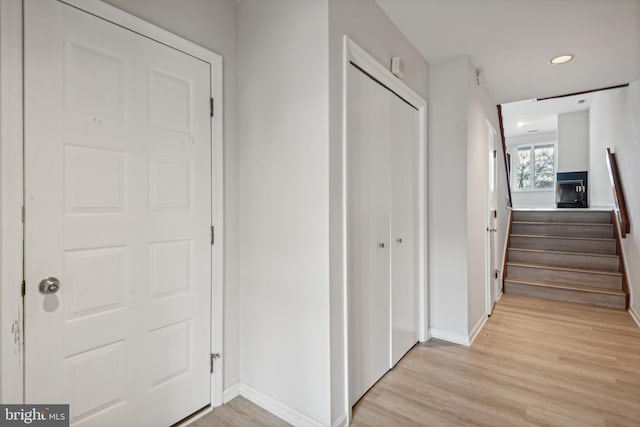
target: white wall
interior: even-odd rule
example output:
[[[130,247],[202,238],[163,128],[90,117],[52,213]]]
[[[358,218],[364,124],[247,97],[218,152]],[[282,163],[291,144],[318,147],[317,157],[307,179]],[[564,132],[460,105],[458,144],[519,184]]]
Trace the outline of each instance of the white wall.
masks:
[[[429,165],[429,269],[431,332],[436,337],[466,344],[486,316],[485,296],[486,210],[487,189],[486,185],[487,175],[486,120],[499,130],[496,105],[492,100],[486,87],[476,83],[475,67],[467,55],[430,66]],[[499,162],[498,184],[499,218],[498,225],[501,229],[497,239],[501,252],[506,236],[506,223],[508,216],[506,201],[506,176],[504,170],[504,162]]]
[[[229,387],[239,381],[238,306],[237,257],[237,107],[237,45],[236,40],[237,2],[233,0],[183,0],[179,2],[172,0],[106,0],[106,2],[138,17],[202,46],[223,56],[224,76],[224,150],[225,256],[224,355],[224,388]]]
[[[240,324],[240,379],[245,389],[256,395],[266,396],[270,405],[285,405],[288,410],[318,424],[330,425],[330,417],[329,204],[329,145],[328,2],[322,1],[280,0],[276,1],[244,0],[238,4],[239,128],[239,240]]]
[[[590,114],[591,126],[591,138],[592,144],[596,141],[603,141],[592,152],[592,161],[601,157],[604,162],[605,152],[604,146],[611,147],[615,153],[630,217],[631,227],[631,232],[622,242],[622,246],[631,293],[631,308],[637,319],[640,319],[640,260],[640,188],[637,184],[640,180],[640,170],[637,163],[640,158],[640,81],[636,80],[627,88],[596,93],[592,101]],[[607,175],[602,186],[598,186],[598,191],[612,193],[610,182]]]
[[[468,73],[469,61],[468,57],[459,57],[451,61],[430,66],[429,88],[430,100],[429,113],[428,184],[429,196],[429,258],[430,326],[434,336],[464,341],[468,334],[468,283],[467,196],[467,120],[469,89]]]
[[[344,387],[345,380],[344,313],[344,299],[342,273],[343,268],[342,233],[342,186],[343,182],[342,167],[342,74],[343,36],[346,34],[384,65],[389,64],[391,56],[400,56],[405,64],[405,82],[424,98],[428,98],[428,66],[424,59],[392,23],[373,0],[329,0],[329,20],[330,112],[330,161],[331,215],[330,219],[331,239],[331,354],[332,361],[331,372],[331,403],[332,423],[346,415],[346,399]]]
[[[512,196],[514,209],[552,209],[556,208],[555,195],[555,191],[539,191],[535,190],[525,191],[514,191],[512,186]]]
[[[606,147],[614,148],[614,143],[620,143],[621,135],[625,128],[617,126],[621,119],[615,116],[625,109],[620,100],[622,90],[595,92],[590,109],[589,184],[589,193],[590,207],[612,208],[614,203],[606,160]]]
[[[486,264],[485,260],[488,217],[487,195],[488,191],[486,183],[488,175],[487,120],[499,132],[499,126],[496,103],[492,100],[484,83],[477,85],[475,65],[468,59],[467,64],[468,108],[467,145],[467,226],[468,244],[467,248],[468,254],[467,260],[468,278],[468,334],[473,335],[477,328],[486,317]],[[506,227],[501,229],[496,239],[500,252],[506,233]],[[498,216],[505,217],[507,212],[498,208]],[[498,207],[505,193],[500,194],[498,186]],[[505,181],[504,171],[497,179]]]
[[[589,110],[582,111],[572,112],[558,115],[557,146],[558,150],[557,155],[557,172],[589,171]]]
[[[511,188],[512,198],[512,204],[514,209],[551,209],[556,208],[555,195],[555,188],[550,190],[516,190],[512,184]],[[543,132],[538,134],[514,136],[506,138],[507,150],[511,155],[512,163],[516,160],[517,145],[543,143],[556,142],[558,138],[557,132]],[[512,171],[514,170],[512,164]]]

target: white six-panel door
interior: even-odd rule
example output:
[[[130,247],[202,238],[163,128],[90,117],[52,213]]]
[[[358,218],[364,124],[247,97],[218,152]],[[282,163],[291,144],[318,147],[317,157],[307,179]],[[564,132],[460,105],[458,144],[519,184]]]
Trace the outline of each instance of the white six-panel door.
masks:
[[[347,123],[347,231],[349,355],[349,401],[352,406],[418,341],[418,284],[417,271],[418,235],[417,226],[418,204],[418,111],[395,94],[353,66],[348,66]]]
[[[210,66],[198,59],[55,0],[25,1],[25,271],[26,401],[38,403],[70,403],[72,425],[110,426],[121,425],[152,426],[169,425],[210,403],[211,259],[211,175]],[[42,294],[37,285],[47,277],[55,277],[61,283],[56,293]]]

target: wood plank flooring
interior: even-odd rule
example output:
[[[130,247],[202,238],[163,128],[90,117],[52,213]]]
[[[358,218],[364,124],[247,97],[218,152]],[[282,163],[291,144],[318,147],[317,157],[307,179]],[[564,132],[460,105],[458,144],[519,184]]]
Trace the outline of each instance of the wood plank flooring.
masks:
[[[352,427],[398,426],[640,426],[640,330],[626,311],[505,294],[471,348],[433,340],[417,346],[391,371],[368,392],[355,407]],[[287,426],[285,422],[242,398],[237,398],[193,423],[193,427],[232,426],[261,427]]]
[[[189,427],[280,427],[291,426],[279,418],[242,397],[237,397],[226,404],[216,408],[212,412],[190,424]]]
[[[505,294],[471,348],[464,347],[434,340],[416,347],[354,407],[353,427],[392,426],[640,426],[640,330],[626,311]]]

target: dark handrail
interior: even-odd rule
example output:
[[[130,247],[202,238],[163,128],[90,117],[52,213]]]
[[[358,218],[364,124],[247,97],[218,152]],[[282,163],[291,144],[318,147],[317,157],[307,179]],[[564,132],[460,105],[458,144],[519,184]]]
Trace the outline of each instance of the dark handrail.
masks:
[[[625,238],[626,234],[630,233],[630,224],[628,212],[621,181],[615,156],[615,153],[611,152],[611,148],[607,148],[607,163],[611,184],[613,189],[616,212],[620,227],[621,233],[621,237]]]
[[[498,104],[497,108],[501,139],[503,151],[503,158],[505,166],[507,191],[508,195],[509,206],[513,208],[513,202],[511,190],[510,179],[510,166],[507,159],[507,150],[502,111],[502,105]]]

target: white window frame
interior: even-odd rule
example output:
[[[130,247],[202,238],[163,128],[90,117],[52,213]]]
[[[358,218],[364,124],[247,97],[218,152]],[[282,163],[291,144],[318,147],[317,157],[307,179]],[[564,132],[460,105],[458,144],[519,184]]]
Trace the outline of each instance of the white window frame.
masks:
[[[523,193],[532,192],[544,192],[555,191],[555,187],[558,158],[558,153],[557,140],[543,140],[535,142],[525,142],[510,145],[508,150],[511,154],[510,175],[511,192]],[[548,188],[535,188],[534,183],[534,170],[532,173],[531,183],[530,188],[520,189],[515,185],[516,181],[516,172],[517,152],[523,147],[529,147],[531,155],[532,162],[535,162],[535,148],[540,147],[549,146],[552,145],[554,149],[553,185]]]

